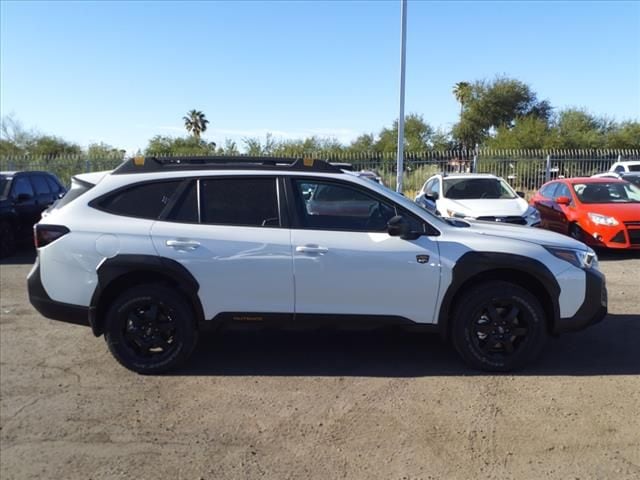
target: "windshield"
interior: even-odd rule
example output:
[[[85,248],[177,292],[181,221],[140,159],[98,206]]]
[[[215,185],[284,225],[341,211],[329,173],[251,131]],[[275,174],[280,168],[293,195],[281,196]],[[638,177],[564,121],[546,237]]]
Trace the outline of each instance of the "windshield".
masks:
[[[452,199],[512,199],[518,197],[513,190],[504,180],[496,178],[444,178],[444,197]]]
[[[11,179],[10,177],[0,176],[0,198],[6,198],[8,195],[10,187]]]
[[[640,188],[628,183],[575,183],[573,188],[581,202],[587,204],[614,203],[640,203]]]

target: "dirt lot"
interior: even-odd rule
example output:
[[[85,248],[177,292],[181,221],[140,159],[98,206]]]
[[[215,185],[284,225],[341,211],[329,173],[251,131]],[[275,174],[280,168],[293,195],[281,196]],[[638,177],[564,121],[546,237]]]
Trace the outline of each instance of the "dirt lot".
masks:
[[[615,254],[601,262],[609,283],[611,315],[602,323],[586,331],[552,339],[538,365],[516,376],[481,375],[464,367],[451,349],[432,336],[401,333],[328,333],[229,332],[204,338],[188,369],[171,376],[143,377],[124,370],[110,356],[102,339],[95,339],[87,328],[48,321],[37,314],[27,301],[24,281],[32,260],[28,253],[1,265],[0,380],[0,477],[4,480],[30,478],[46,479],[163,478],[197,479],[244,478],[382,478],[386,479],[479,478],[639,479],[640,471],[640,259]]]

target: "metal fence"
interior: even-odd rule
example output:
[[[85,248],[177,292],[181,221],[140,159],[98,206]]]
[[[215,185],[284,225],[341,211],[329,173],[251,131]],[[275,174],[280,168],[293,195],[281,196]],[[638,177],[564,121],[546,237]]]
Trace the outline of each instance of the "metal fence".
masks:
[[[431,151],[418,154],[409,153],[404,156],[404,191],[409,195],[420,189],[428,177],[439,172],[464,172],[493,173],[506,179],[515,189],[530,192],[537,190],[548,179],[564,177],[587,176],[606,171],[615,161],[640,159],[640,149],[632,150],[499,150],[482,149],[475,151]],[[71,176],[79,173],[113,169],[122,162],[122,156],[102,157],[80,156],[67,157],[0,157],[0,171],[25,170],[45,170],[56,174],[64,183],[69,184]],[[394,153],[372,152],[361,153],[341,152],[292,152],[290,156],[320,158],[330,161],[350,163],[355,170],[371,170],[377,172],[388,186],[395,187],[396,171],[396,158]]]

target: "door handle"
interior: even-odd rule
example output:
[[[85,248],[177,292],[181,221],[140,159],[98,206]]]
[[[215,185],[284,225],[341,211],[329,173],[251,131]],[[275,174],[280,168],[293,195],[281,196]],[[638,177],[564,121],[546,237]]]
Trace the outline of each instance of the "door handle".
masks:
[[[167,240],[166,243],[167,246],[179,250],[195,250],[200,246],[200,242],[189,240]]]
[[[328,248],[315,245],[306,245],[302,246],[297,246],[296,248],[296,252],[300,253],[319,254],[323,254],[328,252]]]

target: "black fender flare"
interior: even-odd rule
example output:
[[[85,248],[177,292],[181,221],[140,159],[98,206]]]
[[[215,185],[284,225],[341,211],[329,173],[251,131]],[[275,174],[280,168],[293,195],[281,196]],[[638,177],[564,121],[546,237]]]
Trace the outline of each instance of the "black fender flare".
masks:
[[[550,317],[549,320],[551,328],[558,323],[560,317],[559,298],[561,290],[556,278],[543,263],[530,257],[508,253],[471,251],[464,254],[457,261],[452,271],[452,279],[443,297],[438,316],[439,331],[444,338],[448,338],[451,314],[455,306],[453,301],[464,286],[468,282],[484,278],[490,280],[494,274],[497,278],[504,279],[505,274],[513,275],[522,274],[522,280],[517,283],[527,288],[526,281],[533,278],[537,281],[537,285],[531,285],[531,289],[543,289],[550,301],[551,305],[546,304],[542,298],[541,302]]]
[[[98,284],[92,296],[89,308],[89,322],[93,332],[97,337],[103,333],[101,313],[99,309],[103,295],[115,281],[126,275],[133,274],[157,274],[171,278],[172,283],[184,294],[188,297],[196,315],[196,320],[198,324],[203,320],[204,315],[198,292],[200,287],[198,282],[188,270],[177,261],[164,257],[149,255],[124,254],[105,259],[97,268]]]

